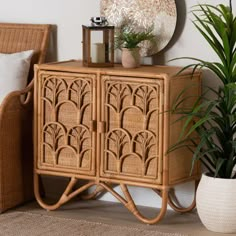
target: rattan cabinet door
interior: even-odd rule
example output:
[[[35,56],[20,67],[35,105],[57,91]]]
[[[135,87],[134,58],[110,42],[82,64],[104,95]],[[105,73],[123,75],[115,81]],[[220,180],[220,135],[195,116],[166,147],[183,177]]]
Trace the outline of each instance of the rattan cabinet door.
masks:
[[[104,127],[101,137],[101,160],[100,177],[107,178],[115,182],[121,180],[128,183],[136,182],[140,183],[142,182],[160,184],[161,182],[162,161],[163,113],[163,80],[159,79],[132,77],[126,77],[110,75],[103,75],[101,78],[101,122]]]
[[[38,111],[37,131],[39,143],[38,152],[37,168],[43,170],[48,170],[52,172],[59,172],[64,175],[73,173],[83,175],[95,175],[95,133],[93,129],[93,123],[96,119],[95,107],[96,87],[96,74],[67,73],[48,71],[40,71],[37,81],[38,91],[37,97]]]

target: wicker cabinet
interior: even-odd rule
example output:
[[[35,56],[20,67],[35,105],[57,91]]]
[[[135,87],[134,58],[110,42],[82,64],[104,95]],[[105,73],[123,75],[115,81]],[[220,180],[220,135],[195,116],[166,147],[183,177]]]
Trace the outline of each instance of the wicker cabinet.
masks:
[[[35,192],[36,198],[41,206],[47,209],[52,210],[57,208],[69,200],[92,186],[96,186],[95,190],[84,198],[94,198],[104,191],[108,191],[112,194],[132,212],[137,218],[146,223],[157,223],[164,215],[168,204],[177,211],[184,212],[193,209],[195,205],[195,201],[187,208],[178,207],[172,200],[173,194],[169,194],[171,189],[177,184],[193,180],[197,182],[199,178],[199,169],[196,165],[192,176],[189,176],[191,165],[191,153],[186,149],[181,149],[168,154],[166,152],[169,146],[177,141],[182,126],[173,122],[179,117],[171,115],[168,111],[175,100],[182,90],[188,87],[187,93],[194,99],[187,101],[193,104],[195,95],[200,95],[200,74],[187,73],[177,76],[176,74],[180,68],[161,66],[145,66],[135,69],[125,69],[118,65],[113,68],[93,68],[83,67],[80,61],[67,61],[56,63],[37,65],[35,71],[35,163],[34,171],[35,175]],[[128,185],[152,188],[162,199],[161,209],[157,216],[152,219],[148,219],[140,214],[128,190]],[[67,187],[61,197],[56,204],[51,205],[45,204],[40,196],[38,180],[40,175],[64,176],[70,179]],[[80,179],[89,180],[82,186],[75,188],[75,183]],[[114,190],[113,186],[119,184],[124,195],[122,196]]]

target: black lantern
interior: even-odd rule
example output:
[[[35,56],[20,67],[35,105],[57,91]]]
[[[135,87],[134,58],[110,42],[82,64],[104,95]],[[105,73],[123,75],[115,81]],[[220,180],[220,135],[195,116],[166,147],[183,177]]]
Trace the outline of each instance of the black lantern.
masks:
[[[93,67],[109,67],[114,66],[114,26],[103,25],[95,24],[94,23],[90,26],[88,26],[82,25],[83,45],[83,64],[84,66]]]

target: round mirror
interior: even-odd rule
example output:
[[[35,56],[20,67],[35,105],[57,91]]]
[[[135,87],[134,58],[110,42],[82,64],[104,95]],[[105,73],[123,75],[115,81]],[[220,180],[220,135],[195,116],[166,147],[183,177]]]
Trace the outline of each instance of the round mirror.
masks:
[[[141,56],[149,56],[155,54],[164,48],[168,43],[172,37],[175,30],[177,18],[177,12],[176,7],[175,0],[101,0],[100,6],[101,12],[101,16],[105,16],[108,21],[110,25],[115,25],[113,26],[118,27],[124,22],[122,21],[130,22],[138,27],[146,29],[152,27],[154,28],[153,32],[156,37],[156,45],[150,48],[145,47],[145,43],[141,44]]]

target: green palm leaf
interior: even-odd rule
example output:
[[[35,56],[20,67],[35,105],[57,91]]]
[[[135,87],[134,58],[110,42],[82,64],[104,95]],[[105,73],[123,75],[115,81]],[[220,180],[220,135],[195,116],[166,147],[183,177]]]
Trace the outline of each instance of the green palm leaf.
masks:
[[[192,63],[184,67],[179,73],[191,68],[193,74],[198,69],[206,68],[216,74],[218,82],[221,82],[218,89],[208,88],[207,92],[198,97],[193,107],[184,107],[187,99],[194,98],[190,96],[184,96],[185,90],[180,93],[175,103],[171,112],[178,114],[178,118],[175,122],[184,122],[181,132],[179,136],[179,141],[171,147],[171,151],[179,148],[188,148],[193,154],[192,169],[196,161],[200,161],[207,168],[210,173],[216,177],[223,178],[236,178],[236,172],[234,175],[233,171],[236,164],[236,19],[231,11],[230,7],[223,5],[215,6],[208,4],[199,4],[193,8],[192,12],[195,19],[193,23],[196,28],[214,51],[220,60],[216,62],[211,62],[196,58],[190,57],[175,58],[178,59],[187,59],[195,61],[197,63]],[[217,98],[207,98],[208,92],[212,92]]]

